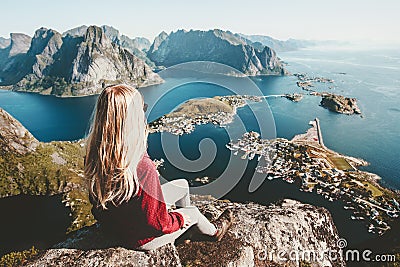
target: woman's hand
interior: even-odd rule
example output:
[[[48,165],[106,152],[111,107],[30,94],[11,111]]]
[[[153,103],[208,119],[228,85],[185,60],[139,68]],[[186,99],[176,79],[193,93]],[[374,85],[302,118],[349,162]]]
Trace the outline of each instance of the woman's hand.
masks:
[[[177,212],[181,214],[184,220],[184,224],[182,228],[184,228],[188,227],[191,223],[191,221],[190,216],[182,212],[176,211]]]

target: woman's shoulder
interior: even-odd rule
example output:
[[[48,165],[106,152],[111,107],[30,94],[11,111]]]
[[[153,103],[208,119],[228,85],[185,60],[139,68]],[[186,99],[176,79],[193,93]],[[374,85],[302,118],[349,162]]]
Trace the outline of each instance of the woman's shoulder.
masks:
[[[137,173],[139,177],[140,177],[150,172],[156,171],[156,167],[153,161],[152,161],[147,153],[148,152],[145,152],[142,158],[137,167]]]

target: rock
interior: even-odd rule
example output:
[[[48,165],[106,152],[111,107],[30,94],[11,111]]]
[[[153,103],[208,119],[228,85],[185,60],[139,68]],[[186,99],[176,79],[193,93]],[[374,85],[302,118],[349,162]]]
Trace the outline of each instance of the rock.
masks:
[[[7,112],[0,108],[0,145],[1,151],[8,152],[15,152],[19,154],[23,155],[29,152],[35,151],[40,142],[18,121],[14,118]]]
[[[219,30],[202,31],[194,30],[188,31],[180,30],[167,35],[164,31],[156,38],[148,53],[148,57],[157,65],[167,67],[185,62],[196,61],[210,61],[225,64],[234,68],[248,75],[279,75],[286,74],[281,62],[273,49],[265,46],[257,47],[236,36],[230,32]]]
[[[350,98],[339,95],[331,94],[322,94],[322,99],[320,103],[322,107],[326,108],[334,112],[351,115],[352,114],[361,114],[361,112],[357,104],[357,99],[355,98]]]
[[[70,238],[63,242],[56,245],[55,248],[47,250],[37,259],[25,266],[100,266],[181,266],[178,253],[174,245],[170,244],[164,246],[154,251],[148,252],[141,252],[121,247],[116,241],[111,240],[103,235],[99,229],[99,224],[80,230],[72,234]]]
[[[325,251],[329,249],[336,249],[336,243],[339,237],[329,212],[324,208],[316,207],[293,200],[284,200],[277,205],[265,206],[253,203],[247,203],[243,204],[217,200],[209,196],[192,195],[192,200],[207,217],[214,219],[226,208],[233,209],[235,216],[235,222],[221,242],[199,241],[194,240],[190,243],[180,242],[176,246],[170,244],[151,252],[143,252],[131,250],[120,246],[117,241],[107,237],[103,234],[98,224],[77,231],[70,235],[68,239],[58,244],[51,249],[44,251],[42,255],[30,262],[25,266],[177,266],[266,266],[270,263],[281,264],[287,266],[297,266],[296,261],[288,261],[278,260],[275,253],[279,251]],[[341,260],[331,260],[326,257],[322,259],[311,260],[312,266],[345,266]],[[272,259],[265,259],[263,255],[271,252],[276,256]]]

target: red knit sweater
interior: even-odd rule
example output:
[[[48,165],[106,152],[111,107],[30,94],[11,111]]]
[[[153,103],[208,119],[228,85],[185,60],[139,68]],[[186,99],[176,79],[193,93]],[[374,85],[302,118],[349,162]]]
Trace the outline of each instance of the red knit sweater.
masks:
[[[142,245],[161,235],[171,233],[181,228],[184,224],[184,220],[181,214],[176,212],[168,212],[164,200],[162,193],[158,174],[155,166],[153,162],[146,153],[138,165],[137,172],[140,184],[140,188],[138,194],[129,201],[118,206],[107,205],[108,210],[104,210],[100,207],[96,207],[96,201],[90,199],[93,205],[92,212],[94,216],[104,230],[115,237],[121,240],[126,245],[134,248]]]

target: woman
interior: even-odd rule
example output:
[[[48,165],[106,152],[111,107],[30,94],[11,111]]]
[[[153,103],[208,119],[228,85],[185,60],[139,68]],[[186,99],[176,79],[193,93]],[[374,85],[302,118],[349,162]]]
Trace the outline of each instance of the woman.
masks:
[[[89,182],[90,199],[93,206],[92,213],[105,231],[119,239],[127,246],[141,250],[151,250],[172,242],[185,232],[189,227],[193,226],[202,234],[218,242],[223,236],[232,222],[232,214],[231,210],[225,210],[219,218],[213,224],[195,207],[190,205],[189,188],[187,181],[183,179],[172,181],[161,186],[156,168],[153,162],[147,154],[147,125],[145,115],[143,98],[139,91],[132,87],[125,85],[118,85],[105,88],[98,98],[94,118],[88,138],[84,173]],[[174,211],[168,211],[168,207],[175,205],[180,208]]]

